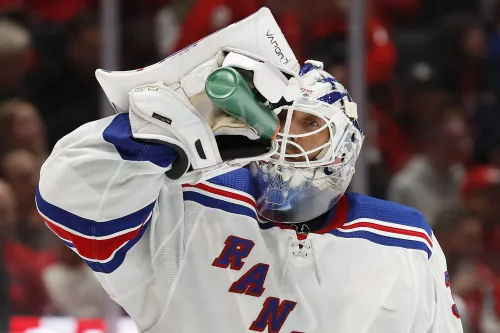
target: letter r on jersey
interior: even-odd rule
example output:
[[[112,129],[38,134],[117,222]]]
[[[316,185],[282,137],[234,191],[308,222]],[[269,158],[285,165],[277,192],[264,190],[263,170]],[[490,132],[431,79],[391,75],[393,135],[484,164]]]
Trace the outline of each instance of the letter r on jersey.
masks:
[[[217,267],[224,268],[229,268],[233,270],[239,270],[243,267],[244,263],[242,259],[246,258],[250,253],[255,244],[252,240],[245,239],[234,236],[230,236],[226,239],[224,248],[218,258],[215,259],[212,265]]]
[[[286,300],[280,303],[280,299],[273,297],[268,297],[264,303],[263,307],[257,319],[254,321],[249,329],[253,331],[263,332],[268,326],[268,333],[279,333],[282,327],[288,316],[295,307],[297,302]]]

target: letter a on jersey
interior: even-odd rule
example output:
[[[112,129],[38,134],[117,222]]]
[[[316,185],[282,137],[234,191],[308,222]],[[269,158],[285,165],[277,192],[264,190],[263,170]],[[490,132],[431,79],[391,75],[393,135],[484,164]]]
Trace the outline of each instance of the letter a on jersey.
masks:
[[[260,297],[263,293],[265,289],[263,286],[266,278],[269,267],[269,265],[260,263],[254,266],[237,281],[232,284],[229,290],[229,292],[244,294],[257,297]]]
[[[224,268],[229,268],[233,270],[239,270],[243,267],[244,263],[242,259],[246,258],[250,253],[255,244],[252,240],[245,239],[234,236],[230,236],[226,239],[224,248],[218,258],[215,259],[212,265],[217,267]]]

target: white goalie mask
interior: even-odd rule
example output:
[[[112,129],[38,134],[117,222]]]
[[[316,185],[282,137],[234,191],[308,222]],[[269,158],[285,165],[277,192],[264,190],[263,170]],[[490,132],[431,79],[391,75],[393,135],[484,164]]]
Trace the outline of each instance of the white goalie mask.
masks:
[[[299,73],[302,80],[302,96],[293,101],[292,105],[280,107],[274,110],[280,117],[281,129],[277,139],[279,144],[278,153],[265,161],[251,162],[250,169],[257,192],[256,198],[258,213],[267,220],[284,223],[300,223],[316,218],[331,209],[345,192],[353,176],[355,164],[360,152],[364,136],[358,125],[356,105],[352,100],[345,88],[332,76],[322,69],[322,63],[308,60]],[[310,131],[294,131],[292,124],[294,117],[300,113],[311,115],[321,123]],[[311,138],[315,141],[321,132],[325,142],[314,141],[315,146],[311,148]],[[308,147],[302,147],[299,143],[306,140],[310,141]]]

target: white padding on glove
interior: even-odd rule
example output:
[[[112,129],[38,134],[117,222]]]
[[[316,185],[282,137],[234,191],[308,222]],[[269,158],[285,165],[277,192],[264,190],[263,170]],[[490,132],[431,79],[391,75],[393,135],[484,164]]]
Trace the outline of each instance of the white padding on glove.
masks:
[[[175,161],[183,166],[172,167],[180,173],[169,177],[174,179],[178,176],[183,176],[190,164],[194,170],[212,166],[222,162],[212,130],[201,114],[181,95],[161,83],[142,85],[132,90],[129,95],[131,128],[134,138],[144,141],[159,142],[171,146],[179,152],[181,157]]]
[[[253,83],[256,89],[271,103],[277,103],[286,96],[288,101],[292,100],[296,97],[300,95],[300,85],[295,83],[297,79],[288,80],[278,68],[268,63],[258,61],[244,55],[233,52],[230,52],[225,58],[222,67],[230,67],[239,68],[250,71],[254,73]]]
[[[197,67],[192,71],[181,78],[180,83],[186,95],[190,97],[205,91],[205,82],[209,75],[219,67],[215,57]]]

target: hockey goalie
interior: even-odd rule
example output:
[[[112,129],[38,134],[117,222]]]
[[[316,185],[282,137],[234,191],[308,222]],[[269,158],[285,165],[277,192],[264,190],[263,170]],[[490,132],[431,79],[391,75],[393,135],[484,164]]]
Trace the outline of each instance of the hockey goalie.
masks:
[[[423,216],[411,208],[346,191],[355,170],[355,164],[363,142],[363,133],[358,125],[356,105],[342,84],[322,69],[322,63],[310,60],[300,67],[269,10],[264,8],[250,17],[212,35],[161,62],[138,71],[118,72],[96,71],[97,77],[117,115],[88,123],[61,139],[44,165],[36,198],[37,206],[48,227],[89,265],[111,298],[125,309],[143,333],[213,333],[265,332],[274,333],[462,333],[460,316],[451,294],[444,255]]]

